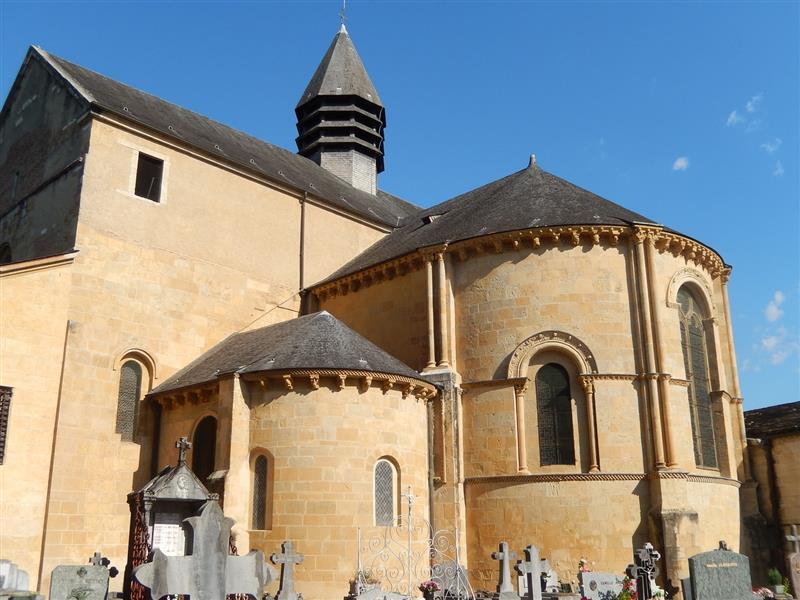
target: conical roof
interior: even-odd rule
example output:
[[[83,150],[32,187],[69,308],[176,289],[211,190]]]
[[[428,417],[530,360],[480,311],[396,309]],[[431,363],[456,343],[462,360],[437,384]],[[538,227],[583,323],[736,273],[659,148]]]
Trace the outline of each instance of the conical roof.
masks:
[[[299,107],[318,96],[337,96],[348,95],[361,97],[379,106],[383,106],[376,90],[369,77],[344,25],[343,24],[334,38],[328,50],[316,70],[297,105]]]
[[[491,234],[533,228],[576,225],[615,225],[626,226],[635,223],[657,224],[648,218],[541,169],[532,157],[530,165],[524,169],[405,218],[397,229],[371,246],[322,282],[327,282],[415,251],[420,248],[459,241]]]
[[[210,382],[225,374],[310,369],[364,371],[409,377],[423,381],[418,373],[350,328],[326,311],[322,311],[258,329],[231,335],[154,389],[151,393],[155,394]]]

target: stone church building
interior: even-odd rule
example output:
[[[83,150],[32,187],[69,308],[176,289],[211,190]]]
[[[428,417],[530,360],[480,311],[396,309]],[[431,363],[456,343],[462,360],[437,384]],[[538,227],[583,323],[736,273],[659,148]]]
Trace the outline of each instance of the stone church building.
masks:
[[[33,47],[27,55],[0,114],[0,532],[0,558],[13,559],[45,592],[54,566],[83,563],[98,549],[120,568],[126,563],[130,512],[125,498],[176,459],[175,440],[184,435],[194,443],[187,460],[209,489],[221,494],[241,553],[256,547],[270,554],[287,538],[307,557],[296,573],[305,598],[340,599],[356,569],[357,537],[405,520],[410,488],[416,515],[458,535],[459,552],[476,588],[493,589],[497,564],[489,558],[502,539],[516,549],[535,543],[564,581],[575,581],[578,559],[588,557],[598,570],[621,572],[646,540],[662,552],[662,586],[688,576],[687,557],[727,540],[733,549],[749,550],[743,519],[757,509],[750,471],[726,286],[731,270],[715,249],[547,172],[531,156],[517,172],[424,210],[377,187],[383,169],[386,110],[343,26],[296,106],[298,152],[285,150]]]

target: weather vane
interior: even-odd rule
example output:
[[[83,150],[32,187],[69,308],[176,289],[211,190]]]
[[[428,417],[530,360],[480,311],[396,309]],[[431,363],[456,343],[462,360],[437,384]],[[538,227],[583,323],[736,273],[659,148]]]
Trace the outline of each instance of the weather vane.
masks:
[[[345,26],[346,16],[346,0],[342,0],[342,7],[339,13],[340,21],[341,26]]]

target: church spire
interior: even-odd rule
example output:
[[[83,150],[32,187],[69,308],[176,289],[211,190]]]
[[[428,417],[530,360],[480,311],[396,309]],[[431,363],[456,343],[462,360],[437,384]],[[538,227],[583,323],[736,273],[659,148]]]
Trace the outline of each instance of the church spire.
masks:
[[[384,170],[383,155],[383,131],[386,125],[385,110],[343,23],[296,106],[298,136],[296,140],[299,154],[308,157],[357,188],[375,194],[377,189],[377,174]]]

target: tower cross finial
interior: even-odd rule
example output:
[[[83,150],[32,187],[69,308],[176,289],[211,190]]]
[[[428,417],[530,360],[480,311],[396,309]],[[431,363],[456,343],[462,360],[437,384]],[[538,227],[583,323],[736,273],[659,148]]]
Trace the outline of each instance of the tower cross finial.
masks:
[[[176,442],[175,447],[179,449],[179,457],[178,462],[179,466],[186,463],[186,453],[188,449],[191,449],[192,445],[186,437],[180,437],[178,441]]]
[[[342,7],[339,13],[341,29],[346,31],[345,27],[346,15],[346,0],[342,0]]]

